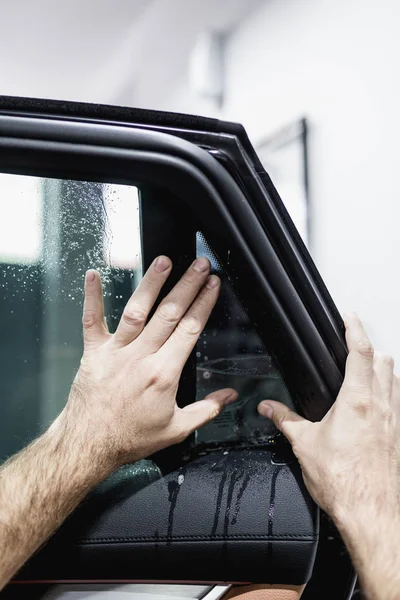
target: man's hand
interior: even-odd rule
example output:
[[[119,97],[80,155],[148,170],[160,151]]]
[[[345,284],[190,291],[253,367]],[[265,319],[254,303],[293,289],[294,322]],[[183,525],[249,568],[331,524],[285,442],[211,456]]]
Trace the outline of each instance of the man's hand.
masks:
[[[226,404],[237,399],[236,391],[228,389],[215,392],[205,399],[180,409],[176,403],[176,394],[182,369],[206,323],[219,294],[220,282],[217,276],[209,276],[210,266],[207,259],[199,258],[160,305],[147,325],[146,320],[172,268],[171,260],[160,256],[152,265],[126,306],[116,333],[111,336],[105,324],[100,276],[93,270],[86,275],[83,322],[84,334],[84,354],[65,409],[43,435],[0,468],[0,590],[36,549],[46,540],[93,487],[119,465],[137,460],[171,444],[181,441],[196,429],[216,417]]]
[[[214,392],[205,399],[181,409],[176,405],[176,395],[182,370],[204,328],[219,295],[220,281],[217,276],[209,276],[210,264],[206,258],[197,259],[170,293],[160,304],[150,322],[146,325],[149,314],[173,267],[169,258],[160,256],[154,262],[126,306],[116,333],[110,334],[105,324],[100,276],[94,270],[86,274],[83,318],[84,338],[84,355],[66,407],[53,427],[79,427],[83,422],[82,435],[102,447],[113,465],[135,461],[172,444],[182,441],[191,433],[217,416],[226,404],[236,400],[238,394],[230,388]]]
[[[400,382],[393,372],[393,359],[375,351],[359,319],[353,314],[346,317],[346,334],[349,353],[344,383],[336,402],[321,422],[314,423],[307,421],[280,403],[267,400],[259,404],[260,414],[271,419],[290,442],[300,463],[307,488],[314,499],[336,522],[350,551],[369,597],[388,600],[400,598],[400,568],[398,548],[400,539]]]

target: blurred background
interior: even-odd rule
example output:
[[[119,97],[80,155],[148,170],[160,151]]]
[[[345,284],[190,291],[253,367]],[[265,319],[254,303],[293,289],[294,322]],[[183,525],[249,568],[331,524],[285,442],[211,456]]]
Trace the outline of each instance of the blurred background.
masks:
[[[377,346],[400,359],[399,275],[400,239],[400,215],[398,181],[400,170],[400,37],[400,4],[393,0],[175,0],[2,0],[0,7],[0,94],[95,102],[195,113],[242,122],[261,156],[308,245],[314,259],[340,310],[356,309],[367,323]]]

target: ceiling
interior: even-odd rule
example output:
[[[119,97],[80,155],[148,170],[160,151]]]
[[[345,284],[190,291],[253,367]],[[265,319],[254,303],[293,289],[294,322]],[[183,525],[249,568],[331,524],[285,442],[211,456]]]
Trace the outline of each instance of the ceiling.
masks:
[[[91,79],[114,52],[125,36],[129,35],[132,23],[136,21],[149,4],[149,0],[70,0],[59,2],[51,0],[1,0],[0,5],[0,94],[44,96],[67,98],[84,93]]]
[[[61,2],[50,0],[1,0],[0,8],[0,94],[112,103],[162,108],[162,99],[185,74],[189,55],[197,37],[204,30],[230,31],[264,0],[149,0],[68,0]]]

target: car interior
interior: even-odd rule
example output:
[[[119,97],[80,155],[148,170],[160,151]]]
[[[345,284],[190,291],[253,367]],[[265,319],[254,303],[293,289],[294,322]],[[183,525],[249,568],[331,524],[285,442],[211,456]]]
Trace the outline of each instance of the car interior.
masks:
[[[82,353],[81,320],[84,271],[95,267],[102,276],[107,324],[114,331],[127,301],[156,255],[165,254],[173,258],[173,273],[159,298],[160,302],[197,256],[206,256],[222,281],[222,293],[196,348],[185,367],[178,391],[178,405],[185,406],[224,386],[238,390],[240,400],[184,442],[131,465],[124,466],[96,488],[0,594],[0,598],[44,598],[48,599],[111,598],[295,599],[332,598],[350,600],[356,577],[343,543],[329,518],[316,507],[303,482],[300,467],[284,437],[256,411],[260,399],[278,399],[311,420],[320,420],[332,405],[343,380],[346,350],[342,320],[287,211],[240,125],[185,115],[66,102],[0,97],[0,203],[2,210],[0,253],[0,317],[2,401],[0,405],[0,461],[6,460],[46,428],[63,407]]]

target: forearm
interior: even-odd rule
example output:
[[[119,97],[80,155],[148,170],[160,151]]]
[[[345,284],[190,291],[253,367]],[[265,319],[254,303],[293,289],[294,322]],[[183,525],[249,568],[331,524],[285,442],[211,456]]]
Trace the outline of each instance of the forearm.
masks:
[[[83,436],[81,431],[66,426],[64,417],[62,415],[46,433],[0,468],[0,590],[32,554],[46,541],[88,492],[93,487],[103,478],[107,476],[111,469],[98,448]]]
[[[384,508],[381,512],[377,511],[375,515],[363,514],[359,509],[351,522],[342,522],[337,524],[348,549],[361,582],[363,590],[368,600],[400,600],[400,556],[399,551],[400,529],[400,517],[399,510],[383,512]]]

